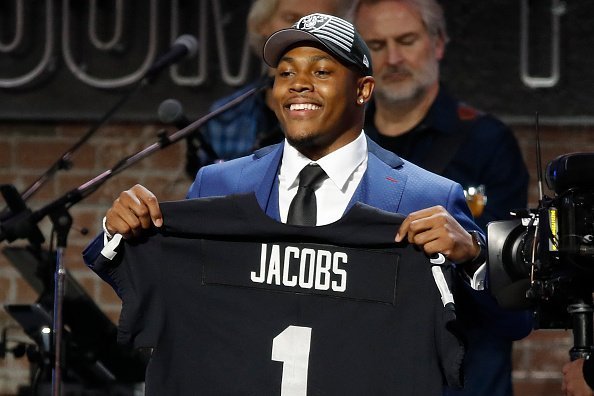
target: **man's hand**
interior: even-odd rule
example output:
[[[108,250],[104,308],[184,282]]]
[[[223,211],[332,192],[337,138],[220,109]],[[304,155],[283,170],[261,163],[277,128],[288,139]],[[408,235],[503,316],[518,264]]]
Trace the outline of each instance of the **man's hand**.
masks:
[[[562,390],[564,396],[593,396],[594,394],[593,390],[588,386],[584,379],[583,372],[584,359],[578,359],[564,365],[562,370],[563,374]]]
[[[456,263],[462,263],[470,261],[477,257],[480,252],[480,248],[473,239],[471,235],[440,205],[410,213],[403,222],[395,238],[396,242],[400,242],[406,237],[409,242],[419,246],[429,255],[436,253],[443,253],[447,258]]]
[[[160,210],[158,201],[153,193],[141,185],[137,184],[129,190],[123,191],[106,212],[106,227],[108,232],[113,235],[116,233],[122,234],[123,238],[129,238],[138,235],[141,230],[150,228],[152,222],[156,227],[161,227],[163,223],[162,214]]]

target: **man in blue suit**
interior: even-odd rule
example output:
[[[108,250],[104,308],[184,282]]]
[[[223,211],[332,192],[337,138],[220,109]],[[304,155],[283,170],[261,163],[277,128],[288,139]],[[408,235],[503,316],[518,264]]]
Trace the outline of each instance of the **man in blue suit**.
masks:
[[[365,105],[371,98],[374,86],[368,48],[350,23],[337,17],[321,14],[312,14],[301,19],[294,27],[277,32],[270,37],[264,48],[264,60],[277,71],[273,88],[274,110],[285,132],[285,142],[262,149],[250,156],[202,168],[188,194],[188,198],[216,196],[254,192],[260,206],[269,216],[279,221],[292,223],[292,202],[300,188],[314,188],[316,213],[313,225],[321,226],[338,220],[357,200],[385,210],[408,215],[395,236],[396,241],[406,239],[422,248],[428,255],[440,252],[459,265],[461,278],[481,306],[480,315],[497,325],[501,332],[529,332],[529,324],[525,316],[499,311],[478,280],[484,267],[483,236],[473,222],[460,185],[422,169],[381,148],[367,138],[363,132]],[[104,222],[107,239],[111,239],[104,248],[102,238],[97,238],[85,252],[85,261],[90,264],[100,251],[107,257],[114,255],[113,245],[122,237],[131,238],[153,225],[160,227],[164,222],[156,197],[144,187],[137,185],[121,194],[107,212]],[[309,186],[299,185],[307,165],[321,168],[320,177]]]

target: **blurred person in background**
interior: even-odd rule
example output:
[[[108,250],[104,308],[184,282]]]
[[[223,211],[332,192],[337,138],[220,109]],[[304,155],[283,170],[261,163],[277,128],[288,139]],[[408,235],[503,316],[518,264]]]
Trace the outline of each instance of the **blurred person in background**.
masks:
[[[482,112],[452,97],[440,82],[439,69],[448,39],[443,8],[434,0],[360,0],[356,6],[353,19],[357,28],[370,49],[376,82],[373,100],[368,104],[364,129],[367,135],[383,147],[416,164],[459,183],[464,187],[476,222],[485,232],[488,221],[508,219],[510,210],[527,207],[528,173],[515,137],[509,128],[493,116]],[[449,395],[488,396],[508,396],[513,394],[511,376],[512,367],[511,356],[513,337],[496,331],[487,326],[472,298],[463,298],[460,304],[467,304],[464,318],[469,341],[465,365],[465,387],[463,391],[450,391]]]

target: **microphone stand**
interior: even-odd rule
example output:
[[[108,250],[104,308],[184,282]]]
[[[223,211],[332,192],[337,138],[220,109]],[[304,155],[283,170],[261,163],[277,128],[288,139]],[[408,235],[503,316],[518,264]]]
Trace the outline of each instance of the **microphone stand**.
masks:
[[[62,359],[63,323],[63,304],[65,292],[65,283],[66,271],[64,261],[64,255],[67,242],[67,236],[72,224],[72,217],[64,207],[57,209],[50,214],[51,220],[55,228],[57,237],[56,250],[56,265],[54,279],[54,294],[53,317],[53,338],[54,360],[52,375],[52,396],[61,396],[62,378]]]
[[[72,224],[72,218],[65,208],[49,213],[55,228],[57,237],[56,262],[56,267],[54,281],[54,317],[53,334],[54,364],[52,376],[52,395],[61,396],[61,391],[62,366],[61,361],[63,323],[62,318],[65,279],[66,273],[63,259],[67,236]],[[20,196],[21,202],[28,200],[35,193],[60,170],[69,170],[72,166],[71,159],[74,153],[94,135],[113,115],[119,109],[137,92],[148,83],[149,79],[145,77],[137,83],[124,95],[96,122],[90,128],[76,143],[60,156],[58,160],[26,189]],[[35,230],[38,234],[38,229],[32,226],[44,217],[40,217],[33,222],[29,222],[29,231]],[[15,217],[21,217],[23,215],[10,210]],[[5,217],[8,208],[4,209],[1,217]],[[35,218],[32,213],[30,220]],[[31,240],[31,236],[25,235]],[[44,237],[40,236],[42,242]]]
[[[49,216],[57,233],[56,266],[55,274],[53,330],[54,338],[54,366],[52,374],[52,396],[61,396],[62,368],[62,337],[63,331],[62,308],[64,296],[65,273],[64,258],[64,251],[67,245],[67,236],[72,224],[72,218],[68,211],[68,209],[95,191],[109,179],[148,156],[188,136],[214,117],[240,103],[247,98],[258,93],[270,85],[271,79],[266,77],[261,84],[251,89],[212,112],[195,121],[186,127],[168,135],[165,131],[159,134],[158,141],[140,151],[121,160],[112,168],[105,171],[42,208],[25,216],[15,216],[2,224],[2,233],[0,233],[0,241],[6,239],[9,234],[11,238],[28,237],[25,231],[31,228],[45,217]]]

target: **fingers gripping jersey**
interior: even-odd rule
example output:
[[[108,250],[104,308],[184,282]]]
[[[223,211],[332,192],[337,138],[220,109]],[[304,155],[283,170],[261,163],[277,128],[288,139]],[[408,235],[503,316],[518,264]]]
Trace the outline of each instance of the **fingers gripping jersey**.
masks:
[[[119,326],[118,341],[154,349],[146,374],[146,395],[271,395],[284,396],[327,395],[440,395],[444,383],[460,387],[463,346],[456,324],[454,307],[447,287],[453,271],[446,260],[430,260],[412,246],[394,244],[394,237],[403,217],[357,203],[339,222],[319,227],[290,226],[276,222],[263,213],[252,195],[199,199],[161,204],[166,225],[143,240],[125,243],[113,262],[100,256],[94,267],[106,269],[116,285],[123,303]]]

